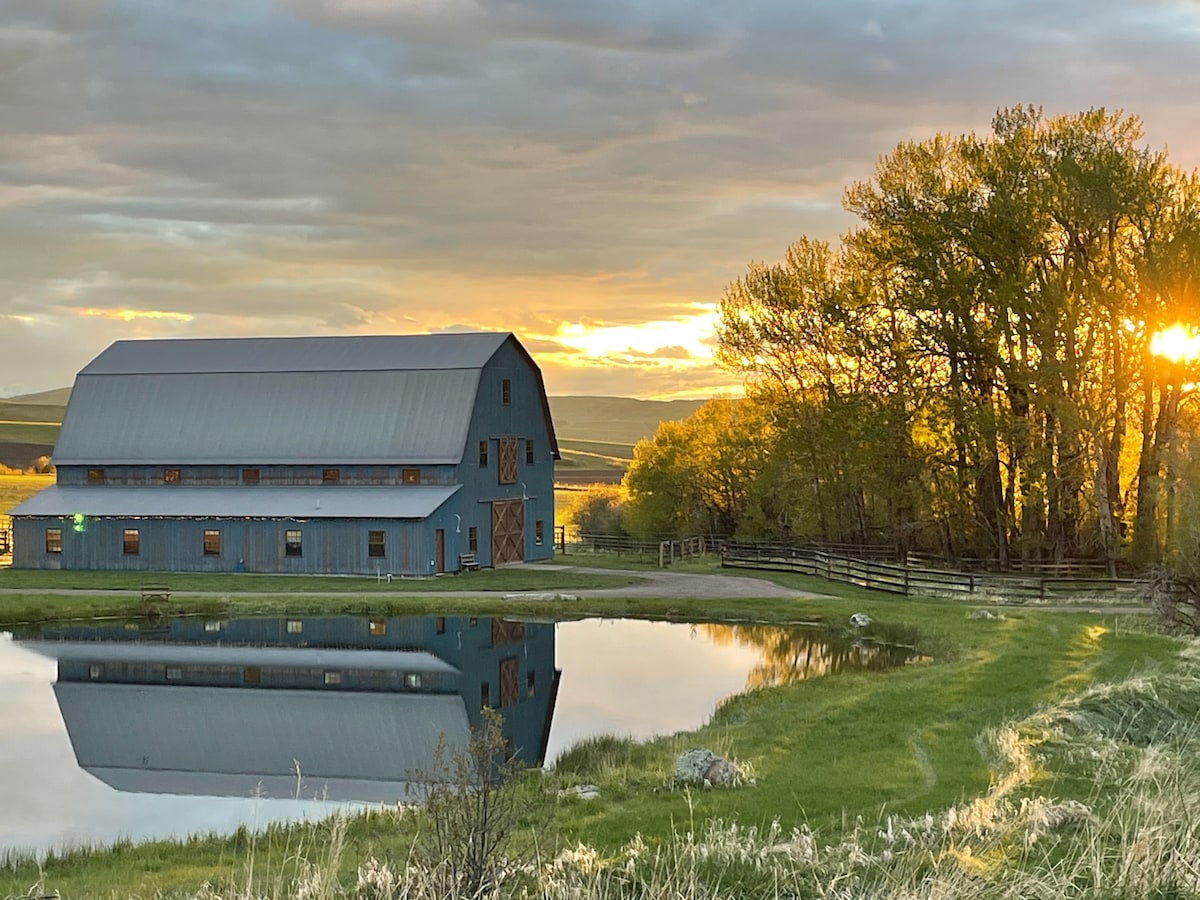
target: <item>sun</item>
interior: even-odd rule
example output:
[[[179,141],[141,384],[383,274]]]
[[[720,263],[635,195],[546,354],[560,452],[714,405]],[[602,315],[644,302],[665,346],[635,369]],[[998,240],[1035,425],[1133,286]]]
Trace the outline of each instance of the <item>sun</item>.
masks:
[[[1151,335],[1150,350],[1152,354],[1165,358],[1175,363],[1193,362],[1200,358],[1200,335],[1193,328],[1178,323]]]

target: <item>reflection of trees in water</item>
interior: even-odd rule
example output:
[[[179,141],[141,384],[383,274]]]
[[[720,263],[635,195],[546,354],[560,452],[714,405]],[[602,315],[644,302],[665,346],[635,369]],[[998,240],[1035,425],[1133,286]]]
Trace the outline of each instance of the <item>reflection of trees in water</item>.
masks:
[[[782,684],[847,671],[884,669],[903,664],[911,654],[906,648],[856,641],[838,640],[819,630],[794,626],[701,624],[696,627],[717,646],[741,646],[756,649],[760,654],[760,660],[747,676],[747,689]]]

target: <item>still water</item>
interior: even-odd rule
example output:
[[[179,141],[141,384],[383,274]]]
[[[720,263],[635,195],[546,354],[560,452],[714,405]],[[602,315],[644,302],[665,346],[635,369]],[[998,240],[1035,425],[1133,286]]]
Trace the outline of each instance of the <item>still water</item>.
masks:
[[[273,821],[328,815],[333,805],[403,801],[408,773],[430,769],[437,733],[461,745],[484,704],[503,711],[508,746],[527,763],[548,765],[581,738],[608,733],[645,738],[700,726],[722,699],[751,688],[847,670],[896,666],[910,657],[906,649],[833,640],[819,630],[800,627],[694,624],[594,619],[559,623],[459,617],[364,619],[343,617],[47,626],[0,635],[0,848],[42,852],[55,847],[258,827]]]

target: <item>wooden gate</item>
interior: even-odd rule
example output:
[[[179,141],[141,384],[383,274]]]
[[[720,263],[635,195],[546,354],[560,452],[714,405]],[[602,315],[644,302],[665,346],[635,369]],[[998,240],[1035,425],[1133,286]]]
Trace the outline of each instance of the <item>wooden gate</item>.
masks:
[[[492,501],[492,566],[523,561],[524,536],[523,532],[524,524],[523,516],[524,504],[521,499]]]

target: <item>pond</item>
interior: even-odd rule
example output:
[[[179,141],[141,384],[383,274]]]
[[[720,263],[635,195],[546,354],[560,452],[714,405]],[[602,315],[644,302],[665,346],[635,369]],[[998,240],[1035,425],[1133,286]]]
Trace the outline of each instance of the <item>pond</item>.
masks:
[[[22,629],[0,636],[0,848],[40,852],[66,846],[259,827],[273,821],[328,815],[334,804],[395,803],[413,795],[407,784],[413,772],[430,771],[439,734],[452,749],[462,745],[486,704],[503,712],[506,746],[529,764],[548,765],[578,740],[604,733],[644,738],[699,727],[724,698],[755,687],[856,669],[892,667],[912,657],[906,648],[834,639],[812,627],[673,623],[638,620],[518,621],[487,617],[301,618],[64,624]]]

